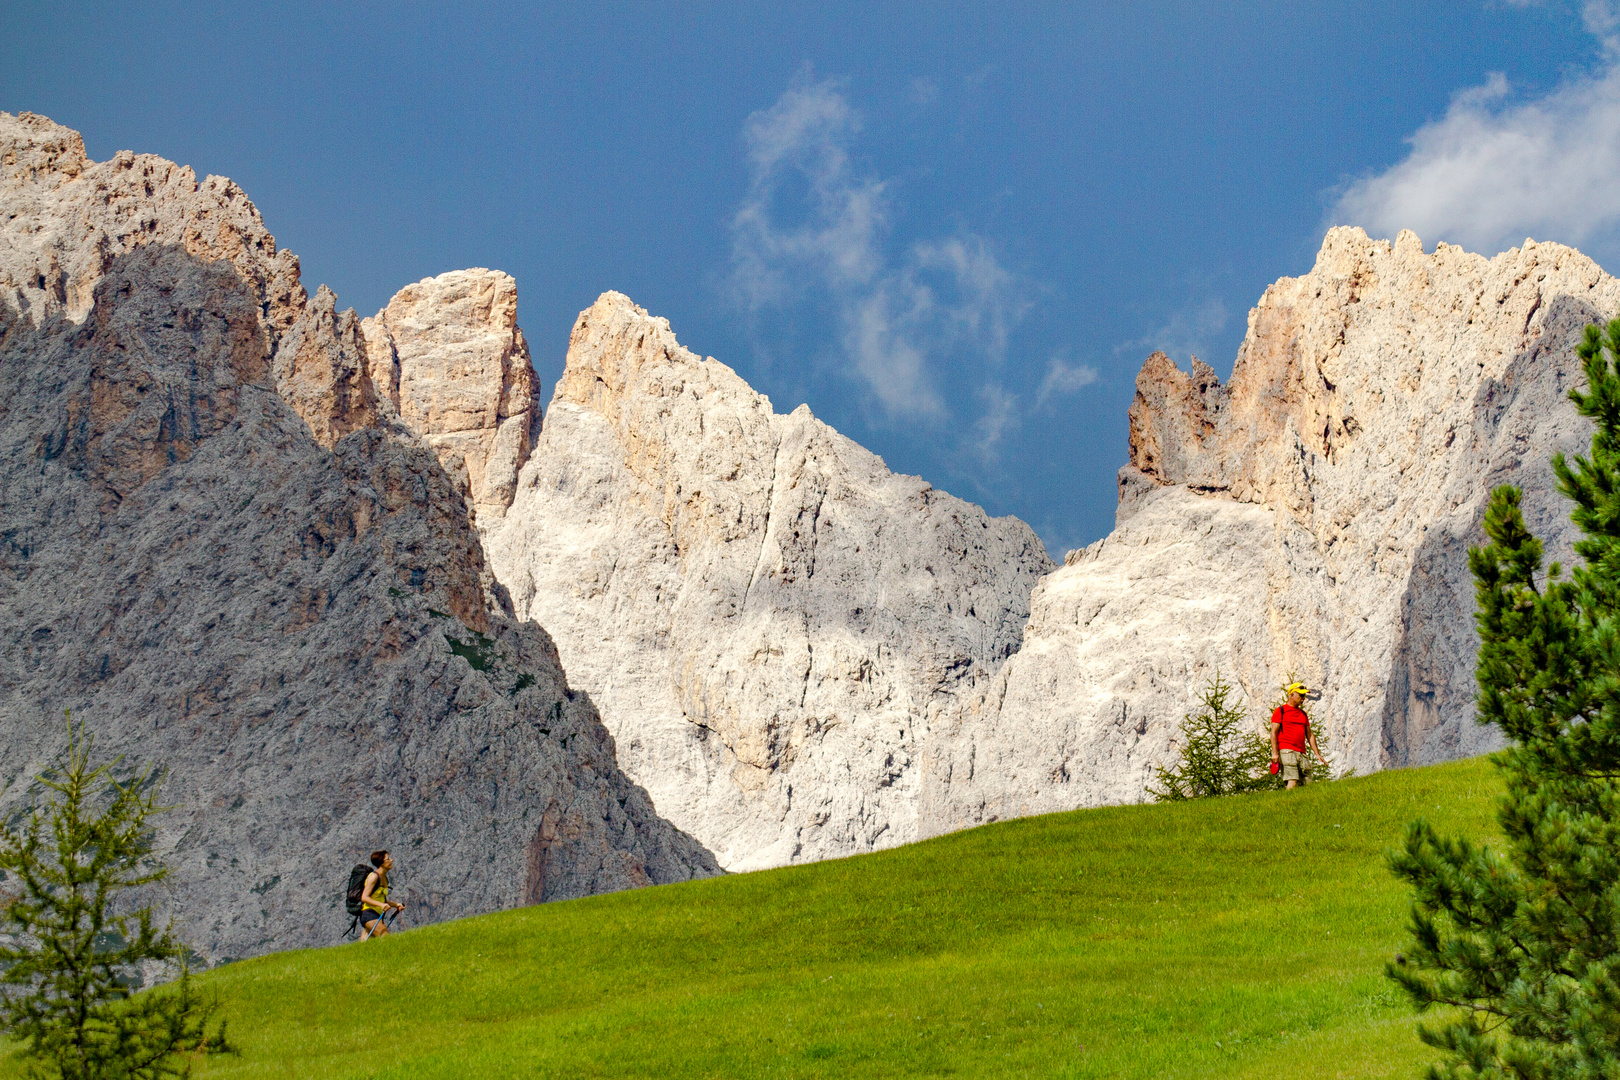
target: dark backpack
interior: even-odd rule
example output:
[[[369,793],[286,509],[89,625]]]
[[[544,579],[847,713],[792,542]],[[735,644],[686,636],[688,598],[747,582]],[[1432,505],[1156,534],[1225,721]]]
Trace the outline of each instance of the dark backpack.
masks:
[[[346,910],[349,915],[358,917],[362,913],[363,909],[361,902],[367,878],[377,869],[369,864],[357,864],[351,871],[346,893]]]

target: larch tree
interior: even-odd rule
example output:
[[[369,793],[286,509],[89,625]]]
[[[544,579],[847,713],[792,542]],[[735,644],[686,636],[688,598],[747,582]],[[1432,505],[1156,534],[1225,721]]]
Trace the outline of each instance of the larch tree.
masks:
[[[113,774],[117,760],[93,764],[93,739],[68,718],[68,748],[37,780],[46,798],[14,826],[0,827],[0,1029],[20,1041],[31,1075],[68,1080],[150,1080],[189,1073],[186,1051],[226,1050],[223,1025],[210,1036],[205,1029],[218,1004],[199,995],[184,964],[186,949],[169,928],[156,925],[151,907],[131,905],[129,892],[162,880],[168,871],[155,857],[149,817],[161,809],[155,801],[158,776],[147,767],[120,781]],[[142,971],[151,964],[179,971],[178,981],[137,994]]]

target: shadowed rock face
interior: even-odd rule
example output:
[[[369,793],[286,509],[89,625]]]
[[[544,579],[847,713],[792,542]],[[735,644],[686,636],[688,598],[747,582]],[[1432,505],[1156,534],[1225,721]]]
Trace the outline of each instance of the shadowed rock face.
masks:
[[[1131,414],[1131,463],[1121,470],[1118,524],[1111,536],[1069,557],[1035,592],[1023,645],[929,763],[925,793],[939,821],[956,827],[999,816],[1140,798],[1153,765],[1173,758],[1175,727],[1217,667],[1246,691],[1257,726],[1290,675],[1324,689],[1312,710],[1326,752],[1359,771],[1442,760],[1494,748],[1496,732],[1473,724],[1473,590],[1466,560],[1491,486],[1508,481],[1524,487],[1527,521],[1549,544],[1551,558],[1568,558],[1572,527],[1547,462],[1553,453],[1584,451],[1591,433],[1565,397],[1581,375],[1573,349],[1586,323],[1620,312],[1620,284],[1574,249],[1532,242],[1489,260],[1443,244],[1428,255],[1411,233],[1380,243],[1356,229],[1334,229],[1309,274],[1272,285],[1252,313],[1229,387],[1196,360],[1189,375],[1157,353],[1143,365]]]
[[[377,422],[376,399],[354,340],[352,313],[338,319],[329,290],[311,302],[299,280],[299,262],[291,253],[279,250],[248,197],[228,178],[210,176],[199,184],[192,170],[157,157],[122,151],[104,163],[89,160],[79,134],[37,115],[0,113],[0,195],[6,211],[0,218],[0,300],[37,323],[59,313],[76,323],[86,318],[102,274],[117,256],[151,244],[166,244],[204,261],[227,260],[258,299],[259,318],[267,333],[276,390],[303,417],[318,441],[328,448],[337,437]]]
[[[165,894],[190,941],[211,959],[333,941],[342,930],[341,891],[350,864],[378,845],[397,852],[400,891],[423,921],[718,872],[710,854],[656,815],[646,794],[623,775],[589,697],[568,688],[549,636],[502,610],[459,485],[374,394],[355,316],[296,288],[296,261],[275,250],[250,203],[226,181],[191,182],[190,173],[150,157],[88,163],[77,136],[38,117],[0,115],[0,220],[0,778],[10,782],[0,812],[11,813],[31,797],[25,781],[65,742],[62,708],[86,719],[105,750],[168,768],[158,845],[176,872]]]
[[[737,869],[838,856],[909,841],[920,834],[917,765],[940,717],[1017,648],[1030,589],[1051,564],[1033,531],[887,469],[881,460],[815,419],[804,405],[784,417],[726,366],[683,349],[668,326],[618,293],[607,293],[575,323],[565,370],[505,521],[487,540],[491,563],[518,610],[553,631],[570,676],[600,704],[627,773],[649,789],[660,811]]]

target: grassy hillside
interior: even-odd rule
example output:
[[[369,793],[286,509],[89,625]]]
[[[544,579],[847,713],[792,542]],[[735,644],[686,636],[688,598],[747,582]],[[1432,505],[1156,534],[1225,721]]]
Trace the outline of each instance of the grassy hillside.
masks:
[[[411,931],[385,941],[272,956],[228,966],[205,977],[222,994],[240,1057],[199,1062],[200,1077],[723,1076],[1417,1076],[1430,1054],[1415,1040],[1413,1016],[1380,973],[1403,939],[1406,897],[1383,866],[1382,853],[1420,813],[1450,829],[1487,834],[1498,781],[1483,759],[1302,789],[1198,803],[1091,810],[1002,823],[871,856],[529,908]]]

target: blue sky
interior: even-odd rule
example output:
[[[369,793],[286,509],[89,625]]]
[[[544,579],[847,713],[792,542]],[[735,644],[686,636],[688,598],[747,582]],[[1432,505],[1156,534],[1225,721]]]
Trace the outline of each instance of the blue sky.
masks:
[[[1384,236],[1404,227],[1492,254],[1529,236],[1577,244],[1610,267],[1620,266],[1620,22],[1609,3],[952,5],[484,4],[454,12],[435,5],[0,4],[0,110],[40,112],[83,132],[93,158],[134,148],[235,178],[256,202],[279,242],[301,256],[306,286],[328,283],[342,302],[370,315],[405,283],[468,265],[503,268],[519,280],[521,319],[549,397],[575,315],[610,287],[668,318],[687,347],[733,366],[784,413],[800,403],[901,470],[1034,526],[1056,557],[1109,531],[1136,370],[1155,347],[1185,366],[1193,352],[1228,375],[1251,307],[1271,280],[1308,271],[1325,225],[1343,220]]]

